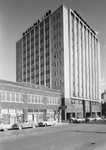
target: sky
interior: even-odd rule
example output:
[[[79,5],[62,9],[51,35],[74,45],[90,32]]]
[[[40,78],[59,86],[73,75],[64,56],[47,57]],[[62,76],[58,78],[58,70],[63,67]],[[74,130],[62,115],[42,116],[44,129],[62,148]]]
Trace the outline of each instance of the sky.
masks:
[[[106,88],[106,0],[0,0],[0,79],[12,81],[16,82],[16,42],[22,37],[22,33],[28,28],[32,26],[34,22],[35,22],[39,19],[41,19],[48,10],[52,10],[52,12],[54,11],[63,4],[72,9],[73,11],[76,10],[80,15],[87,23],[93,30],[98,32],[98,36],[100,41],[100,48],[101,78],[101,92],[103,92]]]

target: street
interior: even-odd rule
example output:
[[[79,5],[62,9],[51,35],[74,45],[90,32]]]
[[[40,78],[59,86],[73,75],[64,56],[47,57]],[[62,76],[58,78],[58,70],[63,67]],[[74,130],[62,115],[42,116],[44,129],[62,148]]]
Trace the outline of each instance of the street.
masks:
[[[105,150],[106,148],[106,144],[105,146],[106,140],[106,124],[86,123],[78,124],[70,123],[72,124],[68,124],[60,125],[52,127],[53,126],[47,127],[38,127],[34,129],[30,128],[29,129],[17,130],[10,130],[6,132],[0,132],[0,150]]]

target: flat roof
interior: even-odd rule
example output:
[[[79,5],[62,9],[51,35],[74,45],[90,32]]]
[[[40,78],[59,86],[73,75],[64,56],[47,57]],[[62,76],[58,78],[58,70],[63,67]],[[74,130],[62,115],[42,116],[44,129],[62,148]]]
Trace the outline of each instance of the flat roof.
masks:
[[[60,90],[56,90],[51,88],[49,88],[45,86],[35,84],[31,83],[23,82],[16,82],[4,80],[0,79],[0,84],[11,85],[18,87],[22,87],[31,89],[36,90],[34,89],[41,90],[52,92],[60,93],[61,94]]]

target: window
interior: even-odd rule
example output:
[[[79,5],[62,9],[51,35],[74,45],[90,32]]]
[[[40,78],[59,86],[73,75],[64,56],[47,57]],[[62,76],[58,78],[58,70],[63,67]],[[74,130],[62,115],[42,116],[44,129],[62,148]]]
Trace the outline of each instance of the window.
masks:
[[[20,94],[16,93],[16,101],[19,102],[19,95]]]
[[[71,100],[71,104],[75,104],[75,100]]]
[[[52,100],[52,104],[55,104],[55,100],[53,96]]]
[[[35,96],[35,103],[37,103],[37,96]]]
[[[30,95],[28,95],[27,98],[28,102],[30,102]]]
[[[55,85],[56,87],[58,83],[56,82],[58,81],[55,81]]]
[[[37,97],[38,101],[36,102],[40,103],[40,96]]]
[[[60,81],[60,86],[61,84],[61,79]]]
[[[33,109],[28,109],[29,114],[30,113],[33,113]]]
[[[57,100],[57,104],[60,104],[60,99],[58,98]]]
[[[10,101],[10,93],[8,92],[6,93],[7,97],[7,101]]]
[[[50,97],[46,97],[47,103],[48,104],[50,104]]]
[[[11,101],[15,101],[15,93],[11,93]]]
[[[1,95],[1,100],[4,101],[5,101],[5,92],[2,92]]]
[[[34,103],[34,95],[32,95],[32,103]]]
[[[43,103],[44,103],[44,101],[45,97],[43,96],[41,96],[40,102]]]
[[[24,99],[23,94],[20,94],[20,102],[24,102]]]

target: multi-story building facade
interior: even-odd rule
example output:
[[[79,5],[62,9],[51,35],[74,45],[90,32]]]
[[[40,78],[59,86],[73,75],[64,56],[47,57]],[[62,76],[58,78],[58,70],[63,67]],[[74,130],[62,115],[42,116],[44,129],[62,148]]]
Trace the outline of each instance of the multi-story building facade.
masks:
[[[26,120],[31,120],[37,122],[39,122],[45,120],[54,120],[61,121],[60,111],[59,109],[61,102],[61,94],[58,90],[50,89],[46,87],[41,86],[32,84],[30,83],[19,83],[2,80],[0,80],[0,120],[2,120],[6,123],[14,124],[14,123],[18,122],[22,122]]]
[[[42,20],[34,23],[32,27],[31,27],[22,34],[22,38],[16,43],[16,59],[17,57],[16,64],[16,78],[18,82],[27,82],[41,85],[51,87],[49,88],[57,89],[61,90],[62,96],[62,119],[64,120],[69,119],[70,115],[77,117],[85,117],[94,113],[100,113],[101,109],[100,100],[101,102],[100,93],[100,55],[99,40],[96,34],[86,22],[80,17],[78,13],[67,8],[67,7],[63,5],[52,13],[50,10],[45,14]]]
[[[106,90],[104,90],[104,91],[101,95],[101,103],[102,109],[101,107],[102,111],[102,115],[106,117]]]

